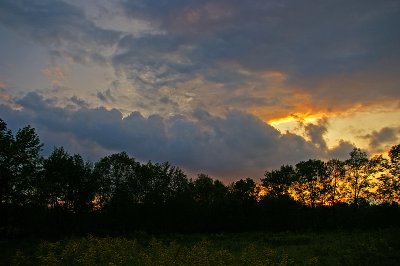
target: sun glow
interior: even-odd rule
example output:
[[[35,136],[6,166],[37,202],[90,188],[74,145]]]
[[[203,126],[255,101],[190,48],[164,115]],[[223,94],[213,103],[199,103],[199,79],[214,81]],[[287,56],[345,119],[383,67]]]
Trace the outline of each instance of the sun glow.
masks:
[[[325,116],[321,115],[313,115],[306,113],[295,113],[297,114],[292,114],[286,117],[278,118],[269,120],[268,123],[269,124],[273,126],[278,126],[282,124],[291,123],[296,123],[300,122],[305,123],[313,123],[322,118],[323,117]]]

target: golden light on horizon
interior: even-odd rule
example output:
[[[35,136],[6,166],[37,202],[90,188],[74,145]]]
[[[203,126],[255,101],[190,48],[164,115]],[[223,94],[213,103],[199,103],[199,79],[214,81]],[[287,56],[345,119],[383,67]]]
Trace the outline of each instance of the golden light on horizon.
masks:
[[[267,123],[273,126],[277,126],[281,124],[290,123],[296,122],[296,123],[300,122],[305,123],[313,123],[320,119],[324,117],[323,115],[313,115],[306,113],[295,113],[297,114],[292,114],[288,116],[280,118],[275,118],[267,121]]]

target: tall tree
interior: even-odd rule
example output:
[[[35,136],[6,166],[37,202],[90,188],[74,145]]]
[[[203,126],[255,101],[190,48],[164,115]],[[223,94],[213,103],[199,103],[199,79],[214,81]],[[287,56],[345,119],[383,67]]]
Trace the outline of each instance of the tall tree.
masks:
[[[379,201],[390,203],[400,203],[400,144],[399,144],[392,147],[388,153],[389,160],[382,160],[382,165],[384,169],[381,176],[377,178],[379,179],[377,193]]]
[[[11,166],[12,152],[12,148],[14,141],[11,130],[7,129],[7,125],[0,117],[0,205],[5,203],[9,203],[11,190],[12,186],[11,182],[12,180],[12,172],[10,166]]]
[[[249,178],[245,178],[247,179],[241,179],[235,182],[231,185],[231,189],[234,196],[243,202],[248,202],[246,203],[252,202],[256,202],[257,200],[258,192],[256,184],[253,179]]]
[[[36,187],[42,167],[42,158],[40,154],[43,145],[35,131],[30,125],[18,130],[11,148],[11,160],[10,164],[11,168],[12,176],[11,199],[13,203],[23,205],[36,200],[35,195],[36,191]]]
[[[299,162],[296,166],[296,175],[297,177],[293,187],[296,195],[300,202],[304,204],[309,205],[313,208],[318,204],[324,204],[325,193],[325,189],[324,185],[328,175],[327,174],[325,163],[323,161],[310,159],[311,160]]]
[[[97,191],[99,195],[96,195],[97,203],[99,208],[103,208],[109,204],[116,205],[120,204],[124,205],[142,202],[145,196],[144,185],[138,177],[139,166],[140,164],[133,159],[129,157],[127,153],[124,152],[115,154],[102,158],[95,164],[94,175],[96,178],[98,187]]]
[[[219,204],[225,201],[228,192],[228,188],[224,184],[218,180],[214,180],[207,175],[202,173],[198,175],[197,179],[193,180],[193,195],[195,202],[202,206],[209,206],[215,204]]]
[[[333,205],[340,201],[343,193],[343,186],[345,185],[344,181],[345,173],[345,165],[343,161],[336,159],[331,159],[326,163],[327,177],[328,177],[325,184],[325,192],[329,198],[328,199],[331,205]]]
[[[146,164],[141,166],[140,178],[145,185],[145,202],[148,204],[156,205],[165,203],[176,198],[176,197],[185,193],[188,189],[189,183],[187,178],[184,172],[179,168],[171,165],[167,162],[163,163],[155,163],[149,162]]]
[[[345,161],[346,173],[346,178],[348,189],[349,197],[351,200],[354,207],[357,208],[361,202],[361,200],[368,200],[371,195],[371,190],[374,186],[372,178],[374,174],[378,172],[379,158],[375,158],[369,159],[367,153],[358,148],[354,148],[352,152],[350,152],[350,158]]]
[[[275,197],[290,196],[289,189],[294,180],[295,172],[293,166],[289,165],[283,165],[277,170],[268,171],[264,174],[265,178],[261,179],[263,185],[266,189],[269,196]]]
[[[43,177],[40,183],[40,186],[44,203],[51,207],[61,207],[67,211],[71,211],[75,213],[80,213],[89,211],[92,207],[92,202],[94,195],[94,184],[92,178],[92,167],[90,163],[84,161],[80,155],[70,155],[62,148],[55,148],[51,155],[44,161],[44,166]]]

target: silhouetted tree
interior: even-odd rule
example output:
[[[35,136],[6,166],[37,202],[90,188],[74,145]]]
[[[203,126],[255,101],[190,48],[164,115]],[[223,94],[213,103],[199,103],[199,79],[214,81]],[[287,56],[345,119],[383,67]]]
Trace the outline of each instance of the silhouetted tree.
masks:
[[[202,173],[193,181],[179,168],[167,163],[140,163],[123,152],[104,157],[93,166],[78,154],[70,155],[62,148],[57,148],[44,160],[40,154],[42,145],[34,129],[29,126],[20,129],[14,136],[4,121],[0,118],[0,236],[12,232],[27,232],[33,234],[54,234],[59,237],[72,233],[127,233],[137,230],[147,230],[151,232],[181,232],[242,230],[292,230],[365,226],[397,226],[400,215],[399,205],[393,203],[400,201],[400,145],[391,147],[388,160],[379,155],[369,159],[367,153],[355,148],[350,154],[350,158],[344,162],[333,159],[325,163],[319,159],[299,162],[296,166],[284,165],[277,170],[267,171],[261,181],[267,193],[266,197],[259,198],[260,185],[249,178],[239,180],[228,186]],[[376,193],[379,203],[389,203],[391,206],[377,205],[359,209],[358,215],[354,215],[349,204],[338,204],[344,197],[356,207],[369,200],[376,180],[378,185]],[[313,208],[328,202],[336,208]]]
[[[256,184],[253,179],[249,178],[245,178],[247,179],[241,179],[235,182],[231,185],[231,193],[237,198],[243,202],[247,202],[247,203],[251,202],[255,202],[257,201],[258,191]]]
[[[172,166],[167,162],[161,164],[157,163],[148,162],[147,164],[141,166],[141,179],[145,185],[145,203],[154,205],[159,204],[163,204],[170,200],[174,199],[178,195],[185,193],[188,188],[188,180],[184,172],[180,168]]]
[[[229,199],[229,192],[228,187],[218,180],[214,180],[207,175],[202,173],[192,182],[192,196],[194,201],[193,210],[194,214],[193,216],[194,220],[193,221],[196,229],[205,230],[209,231],[231,226],[236,220],[236,210],[232,200]]]
[[[229,187],[230,195],[231,195],[229,204],[232,206],[232,210],[236,216],[235,220],[238,225],[238,228],[242,230],[246,228],[249,230],[253,229],[258,223],[257,219],[259,219],[258,212],[258,196],[260,187],[256,185],[253,179],[249,178],[241,179],[237,181],[232,183]]]
[[[129,157],[127,153],[124,152],[115,154],[102,158],[95,164],[94,173],[97,183],[96,203],[98,208],[102,209],[110,204],[117,207],[121,204],[125,206],[130,204],[143,202],[146,192],[144,188],[145,185],[141,183],[143,181],[137,178],[140,176],[138,174],[140,170],[140,164],[133,159]]]
[[[388,153],[389,160],[382,160],[383,171],[380,177],[378,177],[379,182],[377,192],[378,198],[381,202],[385,202],[391,204],[395,202],[400,204],[400,144],[392,147]]]
[[[261,180],[263,185],[266,189],[269,196],[276,197],[278,198],[284,196],[290,196],[289,188],[294,181],[295,173],[293,166],[289,165],[284,165],[278,170],[267,171],[264,176],[266,177]]]
[[[30,125],[18,130],[16,134],[15,139],[11,147],[11,151],[10,170],[12,174],[11,187],[11,202],[15,204],[22,205],[29,203],[31,203],[36,200],[36,187],[42,167],[42,159],[40,152],[43,145],[35,131]]]
[[[331,205],[333,205],[337,203],[341,198],[343,193],[344,179],[346,171],[345,170],[345,165],[343,161],[336,159],[330,159],[326,164],[327,177],[325,185],[325,189],[324,193],[327,195]]]
[[[326,167],[324,162],[320,160],[315,160],[309,159],[311,160],[299,162],[296,166],[296,180],[293,187],[297,198],[298,198],[301,203],[309,205],[313,208],[315,207],[317,203],[322,204],[324,199],[326,190],[324,186],[328,175],[327,174]]]
[[[44,168],[43,177],[40,183],[40,188],[43,200],[46,205],[53,208],[61,207],[66,211],[77,213],[89,212],[92,208],[92,201],[94,197],[95,189],[92,177],[92,165],[87,162],[85,163],[80,155],[70,155],[62,148],[55,148],[52,153],[44,162]]]
[[[376,158],[368,159],[367,153],[362,151],[358,148],[354,148],[352,152],[350,152],[350,159],[345,161],[346,173],[346,178],[348,190],[352,203],[355,208],[359,206],[361,200],[368,200],[371,194],[371,190],[374,186],[372,179],[373,175],[378,171],[379,160]]]
[[[193,191],[194,195],[193,196],[195,201],[200,205],[209,205],[215,202],[219,196],[225,197],[227,192],[226,188],[224,188],[223,184],[218,183],[217,186],[214,186],[214,181],[212,178],[205,174],[199,174],[197,178],[197,179],[194,180],[193,184],[194,186]]]
[[[11,166],[12,158],[12,148],[14,141],[11,130],[7,129],[7,125],[0,117],[0,226],[6,226],[8,222],[8,218],[7,207],[11,200],[12,182],[13,178],[13,174]]]
[[[12,182],[12,175],[13,173],[11,168],[12,156],[12,151],[14,140],[11,130],[7,129],[7,125],[0,117],[0,206],[5,203],[9,203],[11,194],[12,185],[11,180]]]

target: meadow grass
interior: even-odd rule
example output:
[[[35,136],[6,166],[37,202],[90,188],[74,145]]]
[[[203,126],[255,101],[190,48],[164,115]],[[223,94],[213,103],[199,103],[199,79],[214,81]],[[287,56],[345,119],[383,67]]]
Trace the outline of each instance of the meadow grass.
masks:
[[[345,232],[346,231],[297,233],[289,232],[273,233],[263,232],[175,235],[159,235],[155,237],[143,233],[128,237],[96,237],[90,236],[78,238],[72,238],[56,241],[20,240],[0,242],[2,265],[189,265],[193,266],[198,265],[399,265],[400,259],[400,228],[389,229]]]

